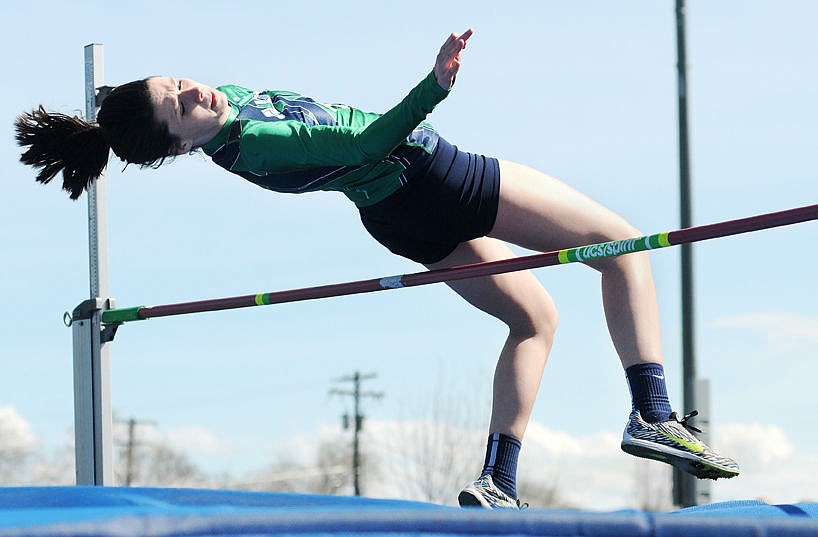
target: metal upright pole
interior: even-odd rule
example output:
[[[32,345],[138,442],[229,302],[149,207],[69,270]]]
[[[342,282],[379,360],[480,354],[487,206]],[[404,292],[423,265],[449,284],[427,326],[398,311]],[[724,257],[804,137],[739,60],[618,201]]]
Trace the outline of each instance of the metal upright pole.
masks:
[[[710,392],[710,384],[709,379],[699,378],[696,383],[696,389],[697,409],[699,413],[696,418],[696,426],[701,428],[702,432],[696,435],[705,443],[710,445],[712,440],[711,435],[712,430],[711,417]],[[712,497],[712,480],[696,480],[696,494],[694,505],[710,504]]]
[[[107,257],[107,232],[106,189],[103,175],[91,185],[88,191],[88,214],[90,299],[82,303],[74,310],[72,322],[73,334],[76,485],[111,485],[113,480],[112,418],[110,384],[110,357],[108,341],[110,334],[103,332],[101,320],[102,311],[113,307],[113,302],[109,297],[109,281]],[[98,90],[103,86],[103,44],[91,44],[84,47],[86,108],[86,119],[94,122],[100,102]]]
[[[684,0],[676,0],[677,49],[678,98],[679,152],[680,188],[680,206],[681,228],[692,227],[688,130],[686,51],[685,4]],[[693,244],[681,244],[681,276],[683,405],[685,412],[696,408],[696,373],[694,317],[693,248]],[[674,503],[684,507],[696,505],[697,493],[697,480],[692,476],[674,469]]]

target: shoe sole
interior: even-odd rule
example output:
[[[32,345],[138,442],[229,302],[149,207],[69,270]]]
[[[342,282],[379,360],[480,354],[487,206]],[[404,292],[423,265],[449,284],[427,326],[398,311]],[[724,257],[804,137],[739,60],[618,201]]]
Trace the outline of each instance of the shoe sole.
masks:
[[[458,498],[458,502],[460,507],[467,508],[473,508],[477,507],[482,508],[491,509],[491,506],[486,503],[482,498],[475,494],[467,490],[464,490],[459,493]]]
[[[711,479],[715,480],[721,478],[729,479],[739,475],[739,471],[721,466],[701,459],[692,454],[666,446],[662,446],[663,451],[658,449],[655,443],[630,438],[622,441],[621,448],[626,453],[639,457],[667,463],[700,479]]]

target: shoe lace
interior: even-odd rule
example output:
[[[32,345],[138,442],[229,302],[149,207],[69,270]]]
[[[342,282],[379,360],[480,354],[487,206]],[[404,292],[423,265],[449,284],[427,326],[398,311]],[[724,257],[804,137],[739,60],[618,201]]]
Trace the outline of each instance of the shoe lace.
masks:
[[[680,419],[679,419],[677,414],[674,412],[672,412],[670,418],[676,421],[688,430],[697,433],[702,433],[702,430],[687,422],[699,414],[697,410],[693,410]]]
[[[516,501],[518,509],[525,509],[529,508],[529,504],[526,502],[521,502],[518,498]]]

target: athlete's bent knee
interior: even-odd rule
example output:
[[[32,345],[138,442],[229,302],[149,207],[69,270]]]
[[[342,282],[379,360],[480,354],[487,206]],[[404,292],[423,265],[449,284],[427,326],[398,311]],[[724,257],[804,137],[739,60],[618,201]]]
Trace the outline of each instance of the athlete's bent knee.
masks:
[[[523,339],[536,338],[541,339],[550,346],[556,330],[559,316],[556,306],[548,293],[543,290],[541,293],[534,293],[527,295],[521,307],[514,314],[507,316],[504,320],[514,336]]]
[[[647,254],[643,252],[639,252],[618,256],[601,258],[584,262],[589,266],[601,272],[612,270],[628,271],[635,265],[640,265],[647,262]],[[615,222],[603,232],[599,233],[594,242],[599,243],[616,241],[633,238],[637,238],[643,236],[642,232],[620,217],[617,217]]]

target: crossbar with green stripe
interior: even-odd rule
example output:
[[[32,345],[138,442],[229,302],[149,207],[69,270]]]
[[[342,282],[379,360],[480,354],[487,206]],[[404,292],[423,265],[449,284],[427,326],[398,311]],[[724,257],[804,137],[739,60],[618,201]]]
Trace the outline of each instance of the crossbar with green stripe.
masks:
[[[669,246],[671,245],[668,239],[669,233],[666,232],[633,239],[627,239],[596,244],[567,249],[559,251],[558,256],[560,264],[576,262],[584,262],[595,259],[622,255],[630,253]]]
[[[793,209],[640,237],[580,246],[573,248],[509,259],[380,278],[298,289],[148,307],[144,306],[107,310],[102,313],[102,323],[114,324],[165,316],[275,304],[409,287],[524,270],[566,263],[584,262],[636,252],[672,246],[809,221],[818,219],[818,204]]]

